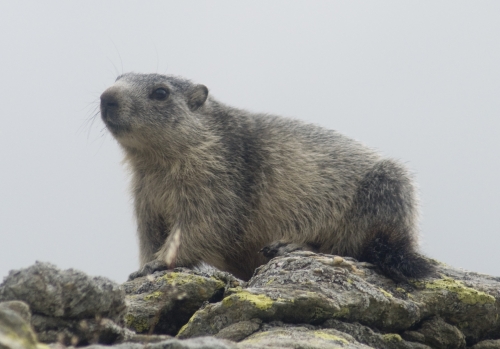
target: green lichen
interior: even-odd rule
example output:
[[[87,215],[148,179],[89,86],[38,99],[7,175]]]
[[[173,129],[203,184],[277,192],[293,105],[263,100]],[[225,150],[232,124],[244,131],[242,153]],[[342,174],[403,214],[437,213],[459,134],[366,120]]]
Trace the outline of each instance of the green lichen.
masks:
[[[170,272],[172,273],[167,273],[161,278],[164,280],[168,283],[174,285],[182,285],[190,283],[194,283],[202,285],[206,283],[207,282],[206,278],[197,275],[174,272]]]
[[[228,297],[222,300],[223,305],[228,306],[232,305],[233,297],[237,297],[242,301],[246,301],[252,304],[257,308],[261,310],[266,310],[272,307],[275,302],[273,299],[264,295],[255,295],[246,291],[242,291]]]
[[[127,314],[125,317],[125,326],[134,330],[138,333],[142,333],[148,331],[150,327],[150,325],[147,319],[134,317],[132,314]]]
[[[401,336],[398,334],[383,334],[382,337],[385,342],[393,342],[391,343],[401,342],[402,340]]]
[[[226,286],[224,282],[212,276],[211,277],[211,281],[212,279],[215,283],[216,281],[216,289],[226,288],[224,287]]]
[[[196,312],[189,320],[186,324],[182,326],[180,330],[178,332],[176,336],[177,337],[182,336],[183,332],[187,331],[186,330],[190,325],[193,321],[193,320],[196,315]]]
[[[151,300],[157,300],[161,298],[164,294],[164,293],[160,291],[156,291],[144,297],[144,300],[148,301]]]
[[[333,318],[345,318],[349,315],[350,311],[351,310],[347,307],[343,307],[338,311],[333,314]]]
[[[449,278],[444,278],[442,279],[436,280],[429,282],[425,282],[424,287],[428,289],[446,290],[456,294],[459,300],[463,303],[470,305],[474,305],[478,304],[482,305],[487,304],[491,304],[495,303],[495,298],[492,296],[485,293],[466,286],[462,282]]]
[[[312,332],[312,334],[316,337],[327,340],[331,340],[341,342],[345,344],[346,344],[350,343],[345,339],[341,337],[337,336],[334,335],[320,330],[317,330]]]
[[[388,298],[393,298],[393,295],[381,288],[378,289]]]
[[[230,294],[222,300],[222,305],[226,307],[231,307],[236,303],[241,301],[248,302],[255,306],[258,309],[262,310],[266,310],[270,308],[277,302],[283,302],[285,301],[290,302],[294,302],[281,298],[274,300],[268,296],[262,295],[256,295],[249,292],[241,290],[241,288],[236,289],[230,289]]]

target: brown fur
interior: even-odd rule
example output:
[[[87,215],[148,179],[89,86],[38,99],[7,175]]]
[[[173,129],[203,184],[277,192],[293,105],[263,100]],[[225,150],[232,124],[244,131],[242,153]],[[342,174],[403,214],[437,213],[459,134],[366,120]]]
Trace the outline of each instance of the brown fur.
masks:
[[[133,176],[132,184],[140,245],[141,267],[156,260],[164,261],[171,252],[173,232],[180,231],[175,266],[193,267],[202,261],[245,279],[250,278],[256,267],[268,261],[258,250],[276,242],[312,246],[320,252],[350,256],[375,263],[387,274],[397,279],[425,276],[432,268],[417,252],[417,202],[414,187],[406,169],[395,161],[382,158],[372,150],[336,132],[294,120],[261,114],[256,114],[226,106],[209,96],[207,88],[181,78],[154,74],[144,75],[130,73],[121,76],[100,98],[103,121],[125,151],[125,160],[131,168]]]

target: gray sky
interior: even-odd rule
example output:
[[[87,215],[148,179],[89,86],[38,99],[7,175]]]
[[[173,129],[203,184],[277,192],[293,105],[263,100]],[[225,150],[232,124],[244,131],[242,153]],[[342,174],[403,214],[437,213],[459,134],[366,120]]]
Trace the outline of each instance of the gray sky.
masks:
[[[127,174],[121,163],[122,154],[116,142],[105,130],[99,115],[92,119],[100,94],[122,71],[155,72],[180,75],[206,85],[219,100],[238,107],[299,118],[337,130],[407,164],[416,174],[422,202],[422,250],[430,256],[457,267],[500,276],[498,205],[500,194],[500,139],[497,135],[500,121],[500,1],[232,1],[85,1],[4,1],[0,6],[0,119],[0,235],[0,280],[10,270],[29,266],[37,260],[49,261],[62,268],[74,267],[93,275],[104,275],[121,282],[138,267],[138,253]]]

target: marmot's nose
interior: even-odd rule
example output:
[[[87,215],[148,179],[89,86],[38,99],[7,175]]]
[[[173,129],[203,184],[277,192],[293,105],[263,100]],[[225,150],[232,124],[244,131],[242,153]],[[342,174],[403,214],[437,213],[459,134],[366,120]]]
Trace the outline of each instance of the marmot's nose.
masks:
[[[118,99],[117,95],[118,91],[116,88],[112,87],[104,91],[100,97],[101,101],[101,109],[106,108],[104,109],[117,108],[118,106]]]

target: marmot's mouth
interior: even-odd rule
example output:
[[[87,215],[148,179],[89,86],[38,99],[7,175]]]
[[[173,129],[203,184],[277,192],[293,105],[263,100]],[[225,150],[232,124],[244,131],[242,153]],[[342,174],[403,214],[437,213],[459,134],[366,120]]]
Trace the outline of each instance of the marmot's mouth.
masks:
[[[101,108],[101,117],[107,127],[113,134],[117,135],[117,134],[130,131],[130,126],[122,123],[120,117],[115,113],[111,112],[105,108]]]

